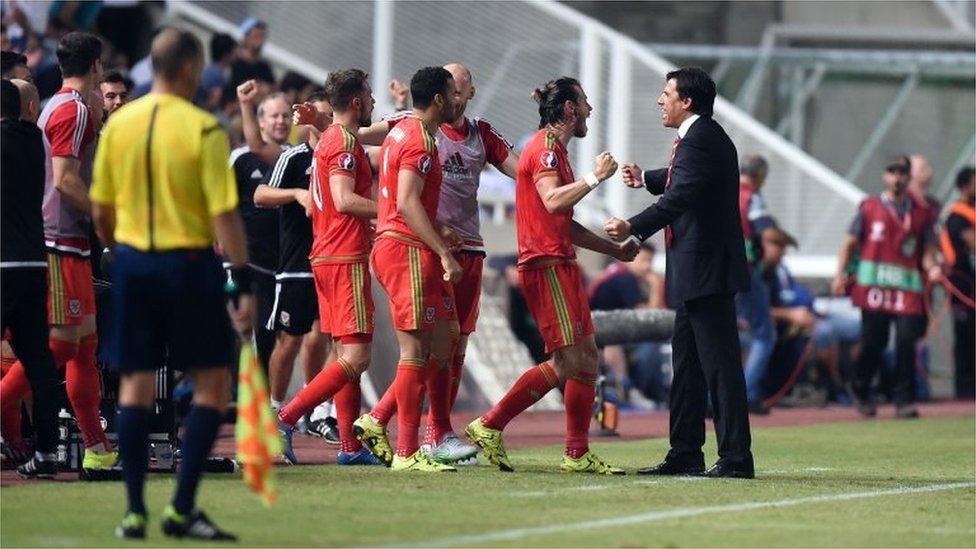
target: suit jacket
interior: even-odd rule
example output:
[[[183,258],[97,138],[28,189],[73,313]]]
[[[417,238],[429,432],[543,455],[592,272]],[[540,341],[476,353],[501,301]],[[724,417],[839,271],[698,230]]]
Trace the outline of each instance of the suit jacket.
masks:
[[[644,171],[643,176],[647,190],[653,195],[664,194],[657,202],[630,219],[631,233],[642,241],[666,226],[671,225],[673,236],[672,245],[667,249],[666,290],[668,306],[679,307],[689,300],[715,294],[732,294],[750,289],[738,203],[739,179],[737,152],[734,145],[722,127],[709,116],[702,116],[692,124],[678,146],[674,157],[670,187],[665,191],[667,168]]]

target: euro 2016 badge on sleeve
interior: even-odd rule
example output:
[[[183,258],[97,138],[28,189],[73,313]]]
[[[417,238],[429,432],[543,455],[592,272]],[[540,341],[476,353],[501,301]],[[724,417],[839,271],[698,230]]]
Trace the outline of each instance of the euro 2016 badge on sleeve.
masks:
[[[347,153],[342,153],[338,160],[338,166],[343,169],[349,171],[354,171],[356,167],[356,160],[353,154]]]
[[[548,150],[542,152],[540,156],[540,163],[542,167],[547,168],[556,168],[558,164],[558,157],[555,151]]]
[[[418,161],[418,168],[422,174],[426,174],[430,172],[430,171],[433,166],[433,157],[429,154],[423,154]]]

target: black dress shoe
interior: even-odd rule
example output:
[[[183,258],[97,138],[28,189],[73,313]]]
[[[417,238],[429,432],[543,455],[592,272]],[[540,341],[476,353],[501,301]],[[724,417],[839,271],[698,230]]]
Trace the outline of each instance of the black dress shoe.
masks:
[[[670,459],[666,459],[659,464],[637,470],[638,475],[677,476],[701,476],[704,472],[704,462],[696,463],[691,463]]]
[[[715,465],[702,474],[708,478],[732,478],[753,479],[755,475],[753,461],[746,461],[719,460]]]

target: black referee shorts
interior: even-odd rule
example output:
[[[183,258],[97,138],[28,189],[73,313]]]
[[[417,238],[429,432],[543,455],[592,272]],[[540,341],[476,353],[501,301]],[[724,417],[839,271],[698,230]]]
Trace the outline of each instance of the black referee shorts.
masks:
[[[112,303],[107,357],[112,368],[123,374],[141,371],[153,371],[166,364],[174,369],[185,370],[232,366],[235,362],[234,335],[224,298],[225,276],[217,257],[211,249],[158,252],[143,252],[121,244],[116,250],[113,271]]]
[[[290,335],[299,336],[306,334],[311,331],[313,322],[318,319],[318,310],[317,295],[312,278],[286,278],[278,281],[276,285],[274,304],[265,326],[266,329],[276,331],[280,330]]]

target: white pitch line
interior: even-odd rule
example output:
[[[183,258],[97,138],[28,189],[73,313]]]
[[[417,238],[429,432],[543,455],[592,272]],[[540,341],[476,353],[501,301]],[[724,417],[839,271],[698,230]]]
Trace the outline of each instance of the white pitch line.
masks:
[[[754,502],[658,511],[613,518],[560,524],[537,527],[510,529],[471,535],[449,537],[407,544],[397,543],[398,546],[414,546],[423,547],[442,546],[475,545],[499,541],[514,540],[526,537],[615,527],[711,514],[737,512],[776,507],[784,507],[827,502],[874,498],[888,496],[934,492],[976,487],[976,482],[961,482],[912,487],[904,487],[882,490],[833,494],[760,502]]]

